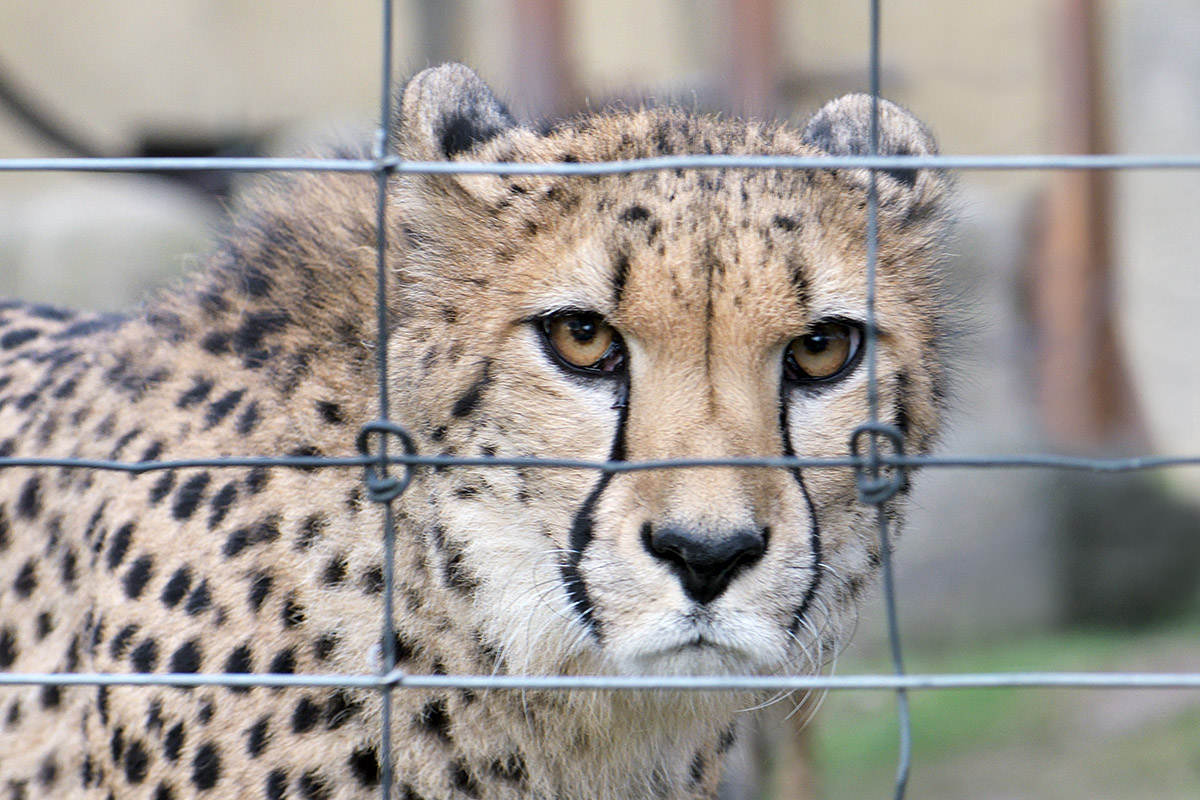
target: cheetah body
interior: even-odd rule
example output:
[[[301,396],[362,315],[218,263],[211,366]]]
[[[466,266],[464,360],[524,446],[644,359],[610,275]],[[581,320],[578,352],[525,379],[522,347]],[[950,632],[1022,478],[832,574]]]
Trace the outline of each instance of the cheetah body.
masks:
[[[396,175],[388,185],[388,414],[408,428],[419,453],[476,457],[551,456],[592,460],[845,454],[850,431],[867,416],[863,366],[825,384],[791,386],[780,374],[785,348],[820,319],[865,321],[866,172],[709,170],[589,177],[514,175]],[[620,473],[513,467],[420,468],[395,502],[395,658],[411,674],[766,674],[815,671],[845,633],[842,618],[878,568],[872,509],[859,506],[849,470],[718,468]],[[193,467],[143,472],[10,467],[0,469],[0,668],[9,672],[373,674],[380,669],[385,515],[356,468]],[[254,455],[353,456],[359,427],[378,416],[375,309],[375,182],[366,176],[325,174],[283,177],[252,194],[200,275],[125,317],[8,303],[0,307],[0,456],[150,461]],[[0,789],[17,797],[156,798],[344,798],[377,796],[381,778],[380,693],[362,688],[0,687]],[[395,798],[712,798],[751,695],[663,692],[627,693],[396,688],[390,695]],[[863,151],[869,106],[857,97],[830,104],[805,130],[694,116],[671,108],[600,112],[539,132],[515,123],[469,69],[453,65],[422,72],[402,92],[393,146],[402,158],[420,160],[599,161],[687,153],[845,154]],[[936,265],[945,226],[945,178],[928,172],[879,174],[879,408],[918,453],[936,436],[942,377]],[[547,315],[587,311],[620,333],[625,371],[601,376],[565,365],[545,340]],[[655,551],[654,534],[678,528],[703,544],[749,529],[762,546],[707,593],[689,587],[687,553]],[[932,153],[932,140],[907,113],[885,104],[881,118],[883,152]]]

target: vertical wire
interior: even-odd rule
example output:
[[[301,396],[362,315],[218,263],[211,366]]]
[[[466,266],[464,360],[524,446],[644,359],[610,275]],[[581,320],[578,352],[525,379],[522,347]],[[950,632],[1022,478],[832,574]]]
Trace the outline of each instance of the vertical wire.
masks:
[[[375,175],[377,187],[376,232],[377,285],[376,290],[377,335],[376,348],[378,379],[379,419],[387,422],[389,415],[389,401],[387,380],[388,346],[386,206],[389,174],[383,162],[387,154],[392,115],[392,54],[393,0],[382,0],[382,19],[380,123],[374,143],[373,156],[378,163]],[[383,619],[381,643],[382,659],[381,672],[386,675],[395,670],[394,615],[393,601],[394,587],[394,547],[395,529],[393,508],[390,501],[384,504],[384,527],[383,531],[384,565]],[[380,791],[382,800],[390,800],[393,780],[392,769],[391,714],[392,685],[388,682],[380,689]],[[378,437],[380,450],[379,476],[383,480],[387,475],[387,434]]]
[[[877,171],[872,167],[869,171],[867,237],[867,352],[868,406],[870,423],[878,423],[879,407],[877,364],[876,286],[878,259],[878,210]],[[899,676],[905,674],[900,640],[889,529],[885,506],[886,501],[877,503],[877,527],[879,539],[882,577],[891,658],[894,673]],[[871,113],[868,155],[874,157],[879,153],[880,58],[881,46],[880,39],[881,17],[880,0],[870,0],[870,77]],[[897,688],[899,751],[894,794],[895,800],[903,800],[906,792],[911,762],[911,720],[907,691]],[[871,436],[870,443],[871,479],[878,479],[878,454],[876,437]]]

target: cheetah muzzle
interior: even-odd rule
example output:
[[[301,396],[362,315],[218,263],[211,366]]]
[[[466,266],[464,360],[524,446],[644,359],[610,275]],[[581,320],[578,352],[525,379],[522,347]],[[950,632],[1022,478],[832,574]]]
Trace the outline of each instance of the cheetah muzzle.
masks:
[[[851,431],[866,418],[866,171],[701,169],[600,176],[397,174],[388,183],[388,408],[424,455],[620,460],[845,455]],[[772,674],[816,671],[841,642],[857,598],[879,569],[872,509],[859,505],[849,469],[699,468],[621,472],[512,466],[421,468],[395,503],[395,653],[404,672],[427,674]],[[366,496],[359,469],[192,468],[144,472],[0,468],[0,668],[16,672],[365,673],[379,666],[383,509]],[[353,456],[357,430],[380,415],[375,396],[375,183],[366,175],[311,174],[274,178],[248,193],[202,272],[127,316],[103,316],[14,303],[0,304],[0,455],[148,460],[249,455]],[[89,687],[0,688],[0,780],[17,796],[114,798],[374,797],[381,779],[378,693],[364,689]],[[396,689],[392,696],[394,795],[403,798],[697,798],[715,796],[724,757],[756,697],[704,694]],[[821,155],[865,152],[871,101],[854,95],[829,103],[805,128],[700,116],[669,107],[592,113],[539,132],[514,120],[471,70],[451,64],[420,73],[402,90],[392,147],[404,159],[432,161],[588,162],[696,153]],[[940,346],[945,335],[937,272],[948,222],[948,180],[935,170],[879,172],[878,380],[881,415],[903,433],[907,452],[925,453],[936,436],[944,391]],[[880,142],[883,153],[934,154],[930,134],[902,108],[882,103]]]

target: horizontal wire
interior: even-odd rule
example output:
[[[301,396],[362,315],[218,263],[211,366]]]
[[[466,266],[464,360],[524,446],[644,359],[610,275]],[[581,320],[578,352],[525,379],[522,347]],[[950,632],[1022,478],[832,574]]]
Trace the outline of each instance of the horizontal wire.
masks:
[[[874,674],[827,676],[576,676],[453,675],[409,674],[395,669],[387,674],[220,674],[0,673],[0,687],[30,685],[83,686],[165,686],[183,688],[211,686],[246,688],[344,688],[379,689],[385,686],[406,689],[677,691],[935,690],[1054,688],[1096,689],[1200,689],[1200,672],[1030,672],[918,674]]]
[[[1032,468],[1103,472],[1119,472],[1200,466],[1200,456],[1144,456],[1121,458],[1096,458],[1049,454],[956,456],[913,456],[880,454],[873,459],[869,456],[819,457],[792,457],[668,459],[629,461],[600,461],[577,459],[526,457],[469,457],[390,454],[386,457],[387,464],[438,467],[509,467],[595,470],[610,473],[622,473],[664,469],[728,467],[736,468],[825,469],[881,466],[909,469],[943,468],[996,469]],[[341,457],[301,456],[242,456],[127,462],[113,460],[39,457],[0,457],[0,468],[57,468],[107,470],[137,474],[177,469],[271,467],[303,469],[362,467],[380,464],[378,454]]]
[[[22,158],[0,159],[0,172],[176,172],[201,171],[250,172],[314,172],[424,174],[467,174],[597,176],[683,169],[860,169],[899,170],[914,169],[977,170],[1147,170],[1200,169],[1200,154],[1075,154],[879,156],[703,155],[698,154],[584,163],[406,161],[394,156],[377,159],[214,157]]]

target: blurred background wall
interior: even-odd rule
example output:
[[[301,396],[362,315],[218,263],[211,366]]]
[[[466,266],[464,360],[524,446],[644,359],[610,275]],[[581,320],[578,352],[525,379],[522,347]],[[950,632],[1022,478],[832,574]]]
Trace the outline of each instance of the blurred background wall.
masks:
[[[972,454],[1062,451],[1085,454],[1200,453],[1200,268],[1200,177],[1194,172],[1077,173],[976,171],[959,174],[963,217],[948,276],[964,312],[956,408],[943,452]],[[0,25],[0,158],[64,155],[286,155],[333,140],[369,140],[379,92],[379,8],[376,3],[305,0],[107,0],[7,0]],[[1199,469],[1106,478],[1023,470],[928,470],[917,479],[916,508],[898,554],[901,617],[910,642],[955,648],[1081,625],[1133,630],[1196,610],[1200,568]],[[868,3],[802,0],[397,0],[394,40],[399,76],[444,60],[462,60],[479,70],[520,115],[569,114],[610,98],[672,98],[703,110],[803,119],[828,98],[867,87]],[[1200,150],[1200,9],[1194,0],[895,0],[883,3],[883,83],[885,95],[906,105],[931,126],[947,154],[1088,152],[1195,153]],[[0,172],[0,294],[107,309],[123,308],[190,268],[241,179],[219,176],[92,175]],[[868,604],[858,647],[869,655],[879,641],[882,610]]]

